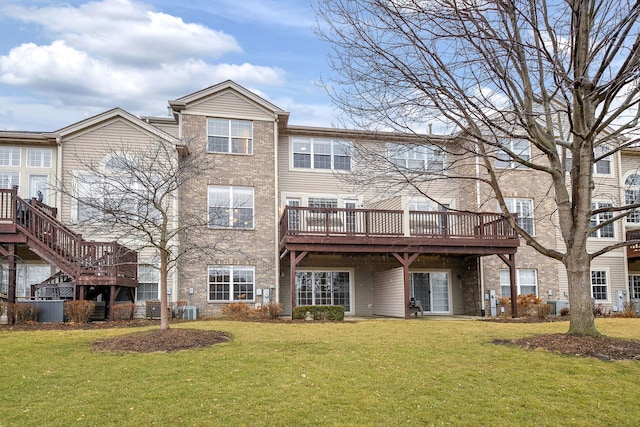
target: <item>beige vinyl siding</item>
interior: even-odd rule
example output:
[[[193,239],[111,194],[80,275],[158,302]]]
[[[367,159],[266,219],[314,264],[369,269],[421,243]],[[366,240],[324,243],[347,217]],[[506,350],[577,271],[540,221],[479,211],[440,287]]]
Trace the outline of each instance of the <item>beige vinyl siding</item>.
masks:
[[[180,137],[179,136],[179,129],[177,124],[173,124],[163,123],[153,122],[155,123],[150,123],[155,127],[176,138]]]
[[[373,278],[374,291],[373,300],[373,314],[375,315],[404,318],[405,314],[403,268],[399,267],[391,270],[374,273]]]
[[[204,98],[201,100],[188,105],[188,110],[183,113],[205,115],[209,117],[216,117],[259,120],[274,121],[274,113],[264,108],[242,96],[232,90],[225,90],[210,97]]]
[[[400,195],[395,197],[393,197],[375,202],[367,204],[366,208],[372,209],[389,210],[403,210],[403,199]]]

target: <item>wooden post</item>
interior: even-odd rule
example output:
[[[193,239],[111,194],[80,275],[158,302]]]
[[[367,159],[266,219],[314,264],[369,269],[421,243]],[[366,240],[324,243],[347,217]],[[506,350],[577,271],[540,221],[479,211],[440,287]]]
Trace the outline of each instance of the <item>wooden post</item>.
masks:
[[[416,253],[410,255],[407,253],[398,254],[400,253],[391,253],[401,264],[403,268],[404,294],[404,301],[405,319],[409,319],[411,314],[409,306],[410,297],[409,286],[410,279],[409,276],[409,268],[410,266],[420,254]]]
[[[8,304],[7,311],[7,323],[11,325],[15,323],[14,309],[14,305],[16,301],[16,261],[15,257],[16,245],[14,244],[10,244],[8,249],[9,253],[7,257],[8,265],[8,279],[7,300]]]
[[[295,251],[290,251],[290,280],[291,298],[292,320],[293,318],[293,310],[296,305],[296,268],[298,263],[307,255],[308,251],[303,251],[299,254]]]

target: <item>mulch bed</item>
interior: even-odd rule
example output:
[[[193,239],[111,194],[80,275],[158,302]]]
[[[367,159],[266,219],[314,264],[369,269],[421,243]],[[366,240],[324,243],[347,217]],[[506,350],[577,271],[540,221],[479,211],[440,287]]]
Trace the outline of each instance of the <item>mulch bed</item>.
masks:
[[[92,346],[93,350],[107,352],[130,352],[147,353],[159,351],[169,352],[197,348],[208,347],[220,343],[226,342],[230,339],[230,335],[224,332],[190,329],[173,329],[155,330],[129,334],[109,339],[95,341]]]
[[[528,350],[542,349],[553,352],[575,356],[590,357],[594,357],[603,360],[640,360],[640,341],[626,340],[602,336],[598,338],[565,334],[549,334],[515,340],[511,341],[507,340],[494,340],[492,343],[502,345],[516,345]]]

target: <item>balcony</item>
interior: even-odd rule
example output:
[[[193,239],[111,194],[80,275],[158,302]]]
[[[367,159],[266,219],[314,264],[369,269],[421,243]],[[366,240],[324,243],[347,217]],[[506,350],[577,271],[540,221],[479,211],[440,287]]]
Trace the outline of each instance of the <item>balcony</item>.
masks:
[[[635,259],[640,258],[640,243],[636,243],[629,246],[627,246],[627,259]],[[626,241],[635,240],[640,240],[640,230],[631,230],[626,232]]]
[[[405,251],[447,254],[504,254],[515,253],[519,243],[519,238],[502,215],[494,213],[439,212],[363,209],[299,207],[287,206],[280,220],[280,247],[286,250],[330,252],[374,252]]]

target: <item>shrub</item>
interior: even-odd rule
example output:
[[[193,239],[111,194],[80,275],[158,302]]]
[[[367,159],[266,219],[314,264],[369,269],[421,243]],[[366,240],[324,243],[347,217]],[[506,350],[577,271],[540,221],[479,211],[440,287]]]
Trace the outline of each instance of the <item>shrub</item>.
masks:
[[[189,303],[186,301],[176,301],[178,302],[173,303],[169,306],[170,314],[172,318],[182,319],[187,305]]]
[[[564,317],[564,316],[568,316],[570,312],[569,307],[565,306],[561,308],[559,314]]]
[[[3,315],[7,307],[7,304],[4,300],[0,300],[0,318]]]
[[[133,318],[135,308],[135,304],[131,303],[127,303],[123,304],[117,304],[112,307],[113,313],[113,320],[132,320]]]
[[[24,323],[37,322],[38,320],[39,308],[35,304],[25,303],[14,303],[13,306],[13,312],[14,318],[16,323]]]
[[[616,314],[616,317],[629,318],[634,318],[638,317],[634,304],[630,302],[625,302],[623,306],[623,310]]]
[[[542,304],[542,300],[533,294],[529,294],[525,295],[521,294],[517,296],[517,313],[518,317],[524,317],[531,316],[535,313],[537,313],[537,307]],[[507,316],[511,316],[511,299],[506,297],[500,297],[498,300],[501,305],[505,307],[505,312],[501,315]]]
[[[276,302],[270,302],[263,305],[259,308],[252,310],[252,313],[256,318],[264,320],[274,320],[278,318],[283,313],[283,308],[281,304]]]
[[[552,310],[552,306],[549,304],[538,304],[536,308],[537,316],[540,319],[545,319],[550,316]]]
[[[320,305],[316,306],[296,306],[293,310],[293,319],[305,319],[307,312],[310,312],[314,320],[323,320],[340,321],[344,320],[345,310],[344,306],[323,306]]]
[[[230,303],[226,305],[222,308],[222,312],[223,316],[229,319],[236,320],[246,320],[251,318],[251,309],[247,303],[238,302],[236,303]]]
[[[64,302],[64,313],[72,322],[77,323],[87,323],[89,320],[95,308],[95,304],[93,301],[83,300],[76,300],[72,301]]]

